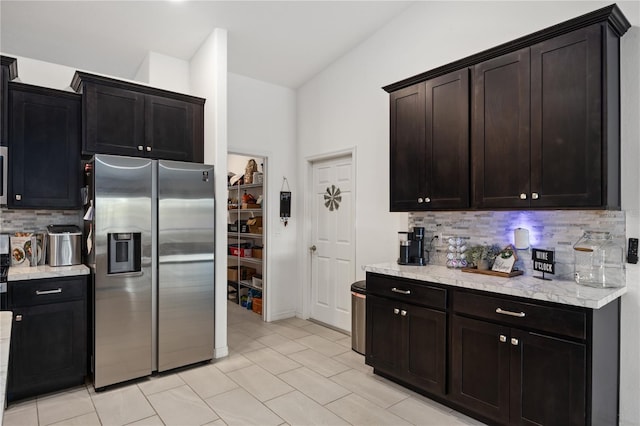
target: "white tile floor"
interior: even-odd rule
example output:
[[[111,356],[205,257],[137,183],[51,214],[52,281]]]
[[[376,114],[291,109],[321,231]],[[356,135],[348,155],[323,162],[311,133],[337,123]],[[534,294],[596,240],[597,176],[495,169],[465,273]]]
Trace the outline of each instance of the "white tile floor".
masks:
[[[263,323],[257,315],[230,302],[228,320],[230,356],[210,363],[172,373],[157,375],[98,393],[89,385],[12,404],[4,414],[4,426],[73,425],[83,426],[100,425],[315,425],[482,425],[476,421],[373,374],[371,368],[365,365],[363,357],[351,350],[351,337],[314,323],[296,318],[270,323]]]

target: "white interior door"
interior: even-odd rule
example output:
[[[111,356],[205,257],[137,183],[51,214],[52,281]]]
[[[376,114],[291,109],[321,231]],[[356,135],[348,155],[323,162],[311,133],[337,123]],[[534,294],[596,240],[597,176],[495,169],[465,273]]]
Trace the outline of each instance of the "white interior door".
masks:
[[[353,171],[351,154],[343,157],[313,162],[312,173],[313,196],[311,248],[311,318],[341,329],[351,331],[351,302],[350,286],[355,277],[354,260],[355,262]]]

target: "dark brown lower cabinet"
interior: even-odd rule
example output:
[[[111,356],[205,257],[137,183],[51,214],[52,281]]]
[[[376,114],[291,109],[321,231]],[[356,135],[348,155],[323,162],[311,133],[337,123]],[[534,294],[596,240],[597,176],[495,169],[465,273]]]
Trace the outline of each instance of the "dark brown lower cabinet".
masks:
[[[11,401],[83,384],[87,373],[87,316],[86,293],[87,283],[86,276],[66,278],[10,282],[8,288],[10,309],[13,313],[13,319],[10,351],[7,399]]]
[[[452,323],[452,386],[451,399],[481,415],[502,424],[545,425],[584,425],[586,421],[586,348],[583,344],[467,318],[454,315]]]
[[[598,309],[592,309],[443,285],[372,273],[367,273],[366,323],[366,364],[374,367],[374,373],[382,375],[453,408],[489,424],[504,425],[618,425],[620,298]]]
[[[420,306],[400,302],[369,294],[366,299],[367,307],[367,324],[369,328],[367,335],[366,364],[373,366],[375,370],[394,377],[411,386],[438,394],[445,394],[446,338],[446,313]]]

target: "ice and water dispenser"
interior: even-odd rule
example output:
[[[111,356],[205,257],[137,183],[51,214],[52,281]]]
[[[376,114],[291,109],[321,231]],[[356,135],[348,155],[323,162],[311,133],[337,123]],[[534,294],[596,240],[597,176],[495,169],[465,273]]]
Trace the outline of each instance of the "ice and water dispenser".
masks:
[[[108,273],[113,274],[141,272],[141,232],[129,232],[127,233],[108,233]]]

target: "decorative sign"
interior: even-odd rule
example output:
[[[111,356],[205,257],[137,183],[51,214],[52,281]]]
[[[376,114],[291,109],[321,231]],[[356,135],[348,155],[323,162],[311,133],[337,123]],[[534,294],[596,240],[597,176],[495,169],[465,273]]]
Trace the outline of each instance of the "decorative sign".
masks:
[[[545,273],[555,274],[554,250],[544,250],[532,248],[532,253],[533,267],[534,271],[539,271],[543,273],[541,277],[539,276],[535,277],[546,280],[550,280],[549,278],[545,278]]]
[[[495,259],[492,269],[493,271],[506,273],[508,274],[512,272],[517,256],[515,250],[513,246],[509,245],[502,250]]]
[[[290,217],[291,211],[291,191],[280,191],[280,216],[285,222]]]

